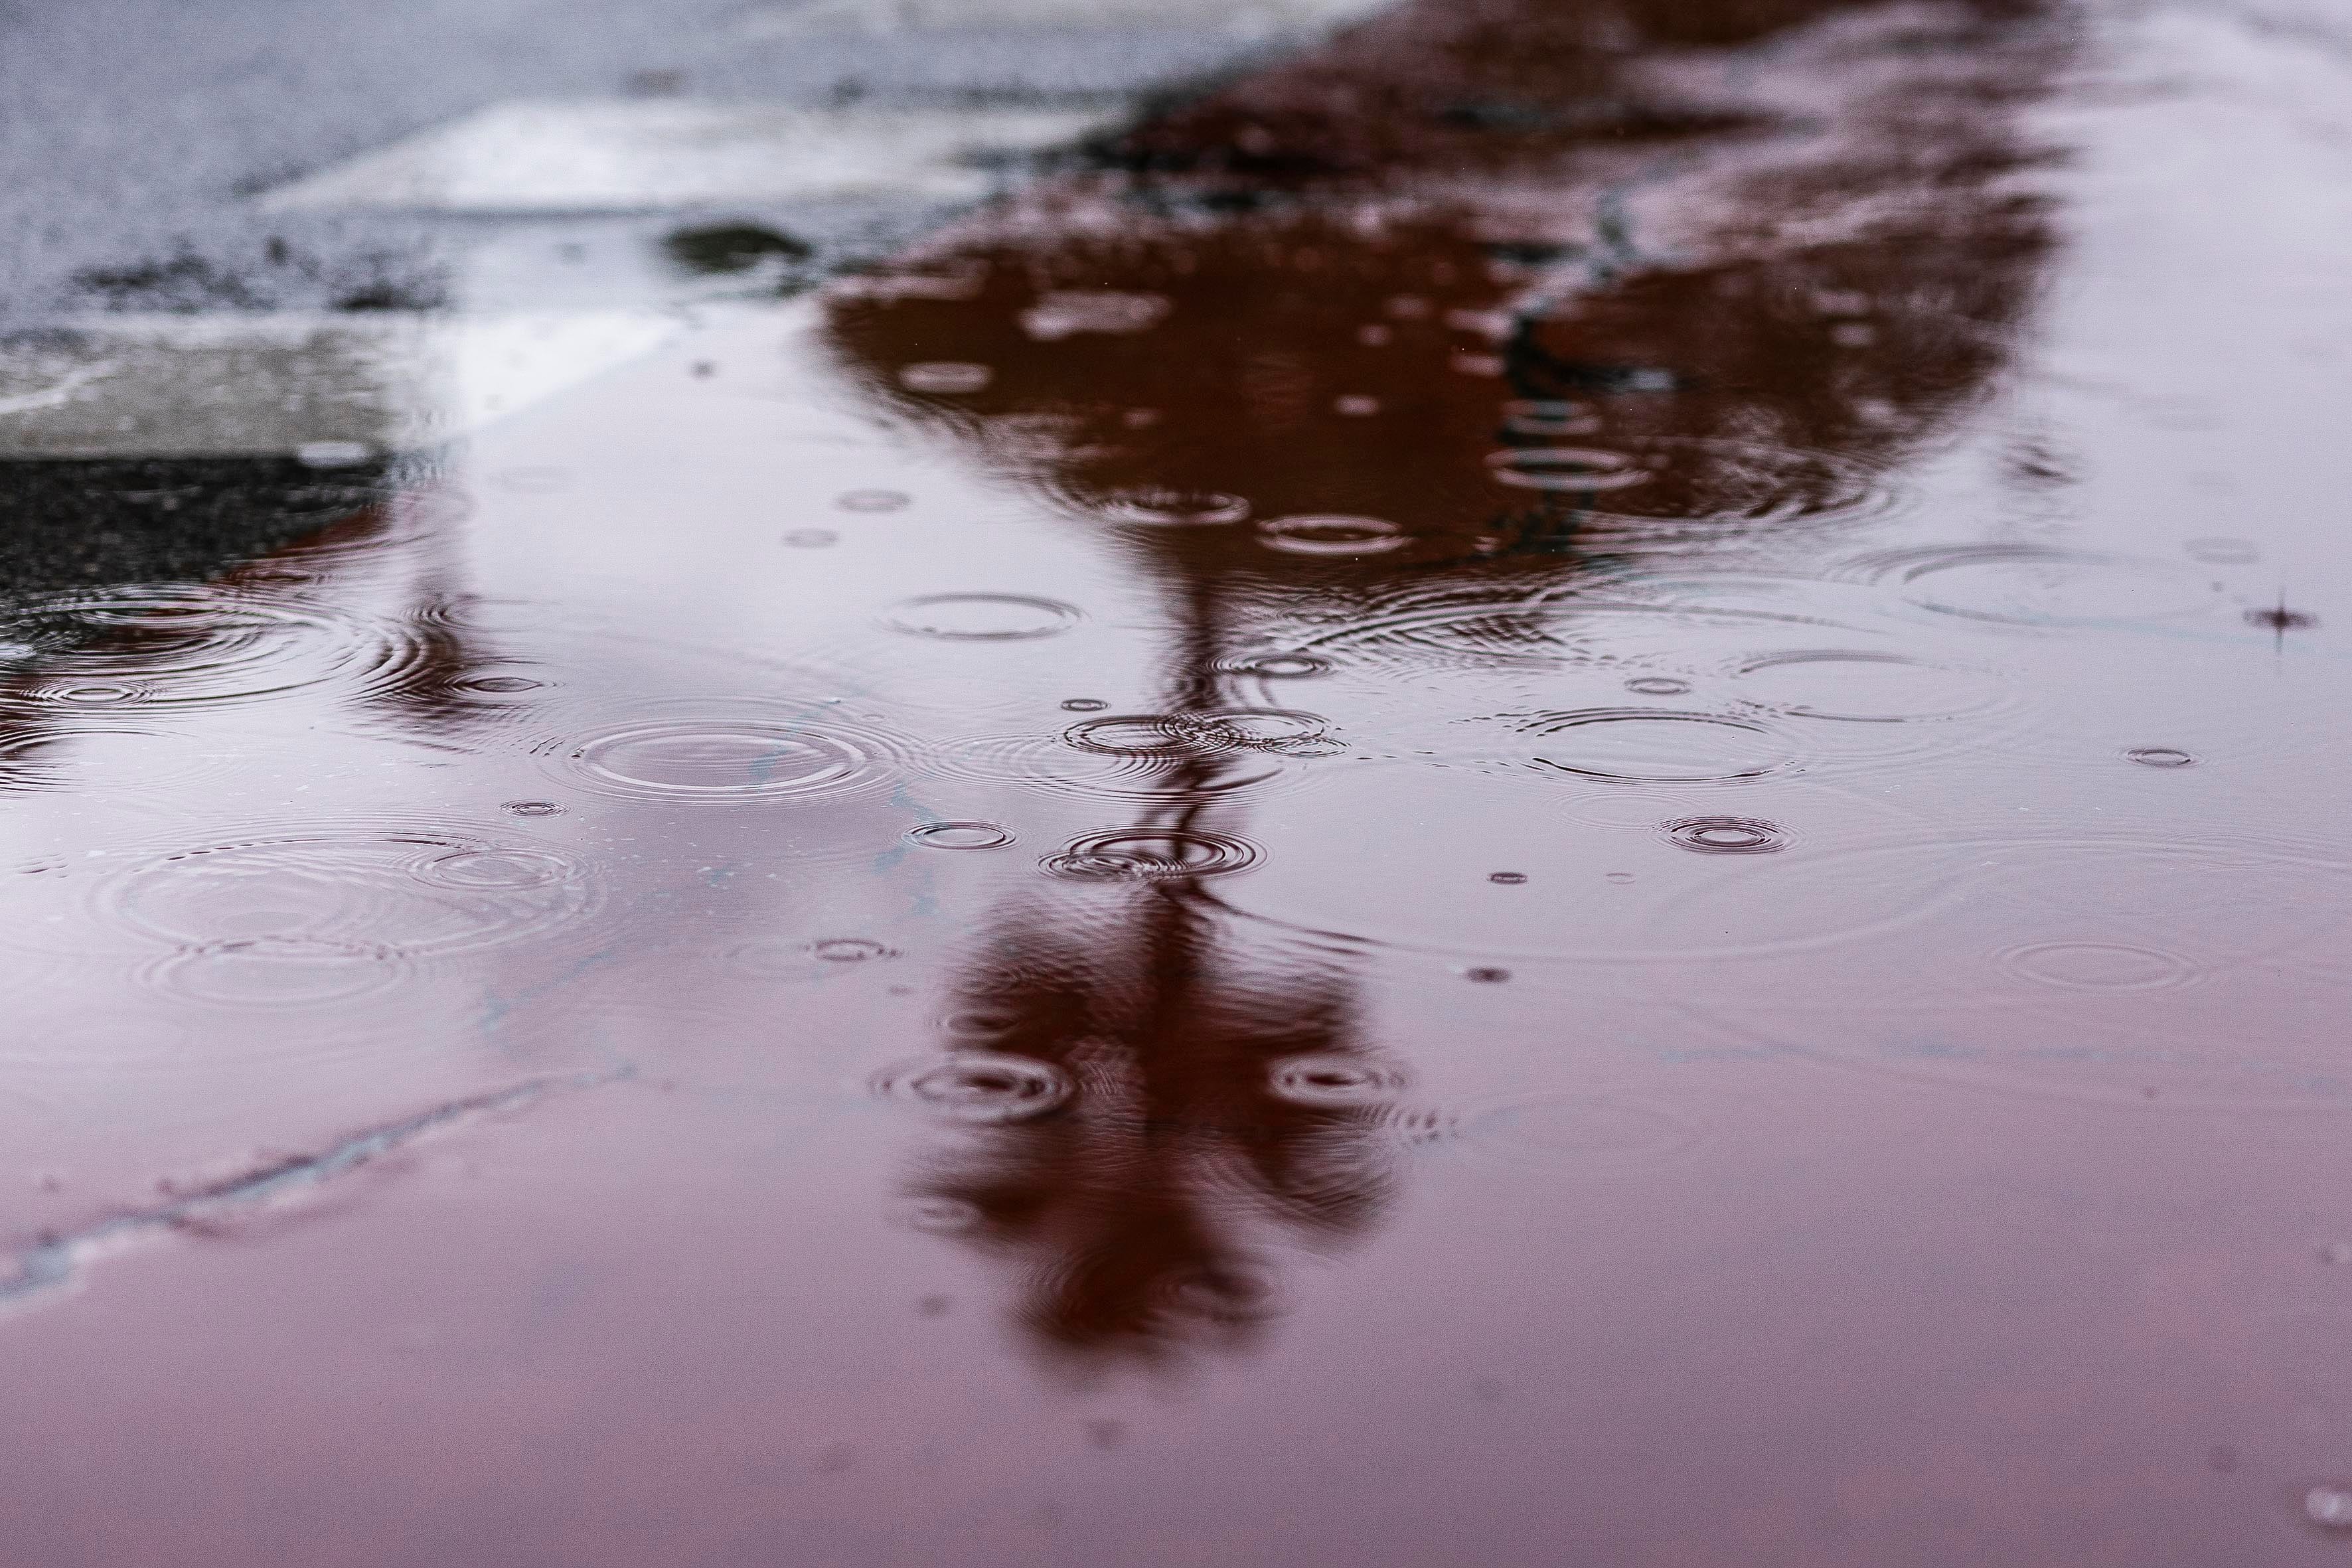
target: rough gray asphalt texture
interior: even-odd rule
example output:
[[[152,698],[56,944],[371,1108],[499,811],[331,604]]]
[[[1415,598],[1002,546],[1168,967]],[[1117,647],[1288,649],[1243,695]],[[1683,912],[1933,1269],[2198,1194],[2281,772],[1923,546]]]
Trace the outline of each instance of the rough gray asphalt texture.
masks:
[[[464,226],[394,214],[262,214],[253,194],[504,100],[679,93],[698,99],[878,104],[992,100],[1046,101],[1126,93],[1235,65],[1247,52],[1229,33],[1202,27],[1080,29],[997,26],[877,36],[837,32],[770,40],[746,37],[740,0],[0,0],[0,331],[97,310],[275,310],[431,305],[445,298],[447,251]],[[787,224],[835,260],[866,247],[884,250],[938,215],[887,203],[835,204],[745,215]]]
[[[504,100],[670,95],[767,102],[899,104],[1110,101],[1243,67],[1264,51],[1215,26],[981,26],[884,35],[834,31],[776,38],[748,37],[739,0],[0,0],[0,351],[91,312],[429,309],[455,303],[453,280],[464,254],[503,245],[523,261],[469,273],[473,305],[486,286],[540,304],[640,287],[644,264],[682,224],[747,220],[775,227],[811,247],[799,280],[896,247],[949,214],[933,202],[879,198],[595,218],[504,220],[390,213],[263,213],[253,196],[284,182]],[[303,536],[366,499],[382,472],[314,474],[288,460],[131,460],[0,462],[0,597],[121,582],[201,578]]]

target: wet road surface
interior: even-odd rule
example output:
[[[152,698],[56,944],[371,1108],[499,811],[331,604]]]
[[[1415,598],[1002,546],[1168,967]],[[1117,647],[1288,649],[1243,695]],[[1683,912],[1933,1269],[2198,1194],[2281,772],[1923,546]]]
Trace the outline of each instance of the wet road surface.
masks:
[[[392,202],[436,269],[433,309],[59,307],[10,342],[0,412],[10,593],[0,608],[1,1325],[11,1558],[44,1563],[2294,1563],[2333,1560],[2352,1538],[2351,1209],[2351,856],[2331,829],[2352,748],[2343,650],[2352,35],[2323,10],[1456,1],[1216,33],[1227,77],[1141,110],[1113,97],[877,126],[859,101],[455,97],[262,190],[221,223]],[[848,198],[762,154],[812,134],[860,167],[887,252],[854,258],[813,217]],[[917,6],[823,47],[962,58]],[[819,11],[730,21],[800,60]],[[675,176],[714,181],[687,211],[647,204]]]

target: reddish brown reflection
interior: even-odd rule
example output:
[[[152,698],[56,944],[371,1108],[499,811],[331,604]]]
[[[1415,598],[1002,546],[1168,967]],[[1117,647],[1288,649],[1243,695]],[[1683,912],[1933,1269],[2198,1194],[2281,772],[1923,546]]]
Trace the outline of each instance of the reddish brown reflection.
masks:
[[[907,416],[961,433],[978,459],[1117,541],[1164,590],[1172,624],[1160,679],[1168,713],[1210,710],[1237,700],[1224,665],[1271,625],[1405,589],[1511,608],[1662,552],[1765,559],[1868,518],[1883,476],[1931,440],[1999,374],[2053,245],[2039,206],[2002,187],[2031,159],[2008,110],[2035,92],[2051,59],[2025,5],[1989,3],[1925,20],[1836,29],[1857,8],[1818,0],[1597,5],[1452,0],[1405,7],[1312,58],[1170,111],[1105,151],[1112,170],[1075,177],[837,295],[829,335],[847,372]],[[1294,994],[1218,947],[1209,904],[1179,881],[1118,905],[1021,906],[964,981],[968,1001],[1003,1014],[986,1047],[1054,1066],[1079,1087],[1055,1116],[981,1133],[982,1152],[929,1188],[975,1206],[979,1234],[1034,1279],[1025,1321],[1053,1345],[1156,1352],[1186,1328],[1171,1306],[1182,1280],[1232,1279],[1244,1245],[1219,1228],[1234,1192],[1209,1173],[1240,1160],[1288,1218],[1327,1227],[1362,1223],[1383,1184],[1338,1118],[1267,1105],[1267,1063],[1286,1054],[1345,1049],[1346,980]],[[1806,27],[1803,125],[1787,90],[1730,91],[1717,49]],[[1239,832],[1246,804],[1178,777],[1139,826]]]
[[[1009,911],[957,996],[953,1025],[961,1047],[1047,1065],[1069,1088],[1055,1113],[996,1128],[929,1172],[918,1189],[979,1244],[1009,1255],[1028,1277],[1021,1320],[1044,1345],[1087,1358],[1119,1353],[1156,1360],[1197,1341],[1235,1347],[1251,1341],[1275,1309],[1278,1281],[1252,1234],[1268,1220],[1313,1245],[1335,1245],[1372,1223],[1389,1189],[1387,1076],[1357,1038],[1348,989],[1328,974],[1258,973],[1219,942],[1213,912],[1181,890],[1141,891],[1097,912],[1105,935],[1087,941],[1060,910]]]

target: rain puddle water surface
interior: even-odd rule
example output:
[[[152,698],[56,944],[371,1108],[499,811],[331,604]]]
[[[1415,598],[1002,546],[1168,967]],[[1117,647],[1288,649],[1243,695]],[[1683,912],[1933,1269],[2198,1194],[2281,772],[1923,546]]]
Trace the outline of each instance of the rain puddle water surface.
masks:
[[[1163,113],[1070,170],[809,300],[707,309],[674,342],[425,460],[321,451],[246,478],[301,520],[273,554],[15,596],[0,618],[1,1352],[19,1561],[226,1563],[2046,1563],[2318,1561],[2352,1521],[2349,849],[2333,833],[2345,773],[2343,250],[2352,228],[2343,54],[2227,10],[1429,2]],[[137,505],[243,515],[191,461],[109,469]]]

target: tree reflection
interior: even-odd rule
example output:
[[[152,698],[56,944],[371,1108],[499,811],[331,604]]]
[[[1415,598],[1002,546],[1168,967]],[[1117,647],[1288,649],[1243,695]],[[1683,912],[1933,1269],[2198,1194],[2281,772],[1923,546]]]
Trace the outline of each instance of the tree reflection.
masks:
[[[837,292],[828,331],[845,373],[908,418],[958,431],[976,458],[1117,543],[1161,588],[1172,621],[1160,684],[1171,716],[1240,702],[1235,658],[1303,622],[1342,625],[1375,597],[1443,593],[1505,617],[1538,598],[1657,557],[1766,561],[1864,525],[1878,477],[1929,445],[2001,370],[2053,243],[2039,204],[2012,183],[2034,160],[2011,122],[2055,58],[2031,5],[1992,1],[1928,16],[1814,0],[1425,0],[1358,29],[1322,52],[1167,111],[1098,150],[1100,165],[974,221],[906,264]],[[1265,1212],[1323,1237],[1361,1231],[1390,1192],[1381,1075],[1370,1069],[1344,973],[1277,973],[1218,921],[1213,903],[1179,870],[1115,892],[1014,905],[962,982],[963,1047],[1045,1065],[1070,1087],[1051,1114],[991,1128],[924,1179],[1034,1281],[1024,1315],[1041,1341],[1066,1351],[1159,1357],[1208,1325],[1239,1334],[1262,1318],[1272,1289],[1243,1216]],[[1170,770],[1139,830],[1235,829],[1246,799],[1210,771]],[[1337,1062],[1361,1101],[1317,1105],[1282,1098],[1283,1062]],[[1709,54],[1772,37],[1772,56]]]
[[[1214,911],[1181,888],[1128,890],[1095,905],[1092,935],[1059,910],[1007,910],[992,936],[991,957],[966,973],[952,1018],[960,1047],[1050,1066],[1069,1087],[1069,1100],[1055,1113],[999,1126],[927,1172],[919,1190],[970,1216],[969,1235],[1021,1263],[1029,1278],[1022,1318],[1042,1342],[1061,1351],[1159,1357],[1191,1338],[1246,1342],[1274,1308],[1276,1278],[1251,1239],[1254,1223],[1270,1219],[1314,1243],[1336,1244],[1370,1224],[1388,1194],[1383,1072],[1357,1038],[1349,988],[1339,976],[1307,972],[1270,974],[1223,942]]]

